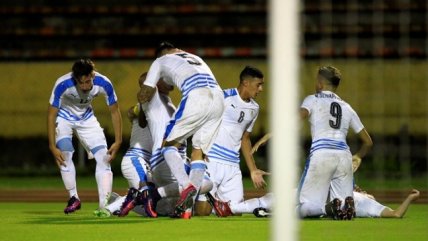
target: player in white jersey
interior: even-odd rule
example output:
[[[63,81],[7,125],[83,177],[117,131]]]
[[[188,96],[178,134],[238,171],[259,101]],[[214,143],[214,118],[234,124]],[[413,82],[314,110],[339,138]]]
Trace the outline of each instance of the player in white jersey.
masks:
[[[351,106],[341,99],[335,92],[340,82],[341,76],[339,70],[331,66],[319,68],[316,83],[316,94],[306,97],[301,106],[300,113],[302,119],[308,118],[311,125],[312,140],[312,144],[309,157],[306,164],[299,186],[299,212],[301,217],[319,216],[331,211],[326,209],[325,205],[329,192],[331,202],[333,218],[338,219],[338,215],[342,215],[346,213],[348,218],[352,218],[354,211],[352,206],[353,186],[352,159],[357,159],[361,160],[372,146],[372,141],[356,113]],[[357,153],[353,157],[346,142],[346,138],[349,127],[356,133],[357,133],[363,144]]]
[[[138,98],[141,104],[143,104],[151,100],[155,92],[156,83],[162,78],[165,83],[171,86],[176,85],[182,94],[182,98],[179,106],[172,119],[167,127],[165,132],[162,153],[167,163],[183,190],[177,203],[176,210],[176,214],[179,216],[187,209],[192,206],[194,197],[201,186],[206,167],[203,157],[210,149],[213,141],[217,134],[221,121],[224,108],[223,97],[223,93],[210,69],[204,61],[199,57],[176,48],[171,44],[163,42],[157,50],[157,58],[151,65],[145,84],[138,94]],[[190,175],[187,175],[183,167],[182,160],[177,148],[190,136],[193,136],[192,141],[191,168]]]
[[[47,119],[47,126],[49,143],[49,147],[61,172],[62,179],[66,189],[69,193],[70,199],[64,211],[66,213],[71,213],[80,208],[81,204],[78,196],[76,184],[76,172],[72,157],[74,150],[72,143],[73,130],[84,147],[91,152],[95,158],[97,164],[95,174],[98,186],[99,202],[100,209],[105,205],[107,197],[111,191],[112,187],[112,175],[110,163],[115,157],[122,141],[122,121],[116,95],[112,84],[108,78],[95,71],[95,67],[92,61],[87,59],[82,59],[75,62],[72,68],[72,72],[60,77],[56,82],[51,95],[49,103]],[[107,143],[102,129],[93,112],[91,104],[93,98],[100,94],[105,95],[106,101],[111,113],[115,137],[115,141],[107,150]]]
[[[213,188],[208,196],[210,202],[219,216],[228,216],[230,213],[227,207],[227,203],[230,203],[231,212],[236,214],[241,213],[247,210],[248,201],[244,201],[244,196],[242,178],[240,167],[240,151],[241,151],[251,175],[253,183],[256,188],[263,188],[266,184],[263,178],[267,173],[257,168],[251,152],[252,147],[250,137],[255,122],[259,112],[259,106],[254,99],[263,90],[264,78],[263,73],[254,67],[246,66],[240,74],[240,80],[238,88],[224,90],[225,106],[225,110],[219,132],[210,151],[207,153],[207,164],[210,177],[214,184]],[[258,206],[260,200],[256,200]]]

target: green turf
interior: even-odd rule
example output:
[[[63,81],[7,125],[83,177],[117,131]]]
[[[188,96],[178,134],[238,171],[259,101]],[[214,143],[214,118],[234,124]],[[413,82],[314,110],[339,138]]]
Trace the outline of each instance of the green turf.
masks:
[[[358,218],[352,221],[337,221],[322,219],[304,220],[300,222],[299,241],[321,241],[325,240],[332,241],[355,241],[359,240],[366,241],[417,241],[428,240],[428,205],[414,204],[409,209],[404,218],[400,219]],[[390,208],[395,208],[399,205],[390,204]]]
[[[121,218],[114,217],[108,218],[97,218],[92,215],[92,211],[96,208],[96,203],[84,203],[81,210],[68,216],[62,213],[64,203],[37,203],[33,204],[23,203],[0,203],[0,211],[2,215],[0,222],[0,240],[14,241],[18,240],[45,241],[49,240],[74,241],[89,240],[93,241],[146,240],[167,241],[171,240],[180,241],[202,240],[206,241],[231,240],[240,240],[251,241],[268,240],[269,234],[269,219],[257,218],[252,215],[245,215],[241,217],[219,218],[214,216],[206,217],[196,217],[189,220],[182,220],[165,217],[155,219],[143,218],[134,214]]]

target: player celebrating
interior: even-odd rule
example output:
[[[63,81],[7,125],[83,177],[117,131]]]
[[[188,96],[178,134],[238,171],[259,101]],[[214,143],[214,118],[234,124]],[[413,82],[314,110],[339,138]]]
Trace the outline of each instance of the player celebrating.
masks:
[[[176,85],[182,94],[182,98],[179,107],[175,113],[173,118],[168,125],[164,136],[163,149],[162,153],[167,163],[183,190],[176,206],[176,215],[179,216],[186,210],[193,205],[193,198],[201,186],[206,167],[203,157],[210,149],[213,141],[217,134],[224,108],[223,93],[210,69],[202,59],[195,55],[188,53],[176,48],[171,43],[162,43],[156,52],[157,59],[152,63],[146,80],[138,95],[139,102],[143,104],[151,100],[155,92],[155,87],[157,83],[161,78],[170,86]],[[187,175],[184,169],[182,158],[179,153],[177,148],[191,135],[193,147],[191,157],[191,168],[190,175]]]
[[[259,112],[259,106],[254,99],[263,90],[264,78],[263,73],[256,68],[247,65],[240,74],[240,80],[238,88],[224,90],[225,102],[225,110],[219,132],[212,147],[207,156],[208,162],[208,170],[211,175],[211,179],[214,184],[213,188],[210,192],[216,199],[208,195],[209,201],[213,206],[218,216],[227,216],[233,213],[242,213],[251,212],[257,207],[269,205],[264,203],[265,200],[270,203],[270,197],[262,198],[244,202],[244,198],[242,176],[239,164],[240,162],[240,156],[239,151],[241,150],[248,168],[250,172],[253,183],[256,188],[263,188],[266,184],[263,178],[267,173],[257,168],[253,157],[251,153],[252,148],[250,136]],[[231,210],[226,206],[229,201]],[[226,203],[216,202],[217,199]]]
[[[300,114],[303,119],[309,118],[311,124],[312,144],[309,157],[306,164],[299,187],[299,211],[301,217],[319,216],[325,214],[331,210],[326,210],[325,203],[329,193],[331,202],[333,219],[339,219],[339,216],[347,214],[348,220],[354,216],[353,197],[353,184],[352,159],[361,160],[366,154],[372,145],[372,141],[356,113],[349,104],[344,101],[335,93],[342,77],[339,70],[331,66],[319,68],[316,83],[316,94],[306,97],[301,106]],[[353,157],[346,142],[346,135],[350,126],[359,137],[363,143],[358,152]]]
[[[112,188],[112,174],[110,163],[115,157],[122,141],[122,121],[116,95],[111,82],[108,78],[95,71],[95,65],[90,59],[80,59],[73,64],[72,72],[60,77],[56,82],[50,98],[50,104],[48,108],[47,125],[49,144],[50,149],[60,170],[63,181],[66,189],[69,193],[70,198],[64,212],[67,214],[80,209],[81,205],[77,192],[75,167],[72,158],[74,150],[72,143],[72,137],[73,131],[75,131],[82,145],[94,155],[97,164],[95,174],[98,187],[99,201],[99,207],[103,208],[110,193]],[[91,104],[92,99],[100,94],[104,94],[111,113],[115,137],[115,141],[108,150],[106,140],[102,129],[94,114]]]

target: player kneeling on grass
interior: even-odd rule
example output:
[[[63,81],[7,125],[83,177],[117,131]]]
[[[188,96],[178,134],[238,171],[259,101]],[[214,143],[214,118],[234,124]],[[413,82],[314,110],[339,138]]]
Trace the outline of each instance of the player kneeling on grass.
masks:
[[[353,185],[352,159],[360,159],[364,157],[372,145],[372,141],[356,113],[349,104],[344,101],[335,93],[341,80],[341,74],[337,68],[330,66],[318,68],[318,73],[316,79],[316,93],[305,98],[301,106],[300,113],[302,119],[308,119],[311,125],[312,143],[311,150],[304,169],[298,190],[299,200],[299,213],[302,218],[307,217],[319,216],[329,214],[335,219],[342,219],[339,217],[345,214],[349,220],[354,216]],[[359,137],[363,143],[358,152],[353,157],[346,142],[346,137],[350,127]],[[329,195],[331,203],[326,207],[325,204]]]
[[[257,168],[253,157],[251,153],[252,148],[250,138],[250,134],[258,115],[259,107],[254,99],[263,89],[264,77],[262,72],[256,68],[248,66],[242,70],[238,87],[236,88],[224,90],[225,104],[225,110],[219,132],[210,151],[207,153],[207,164],[209,172],[214,185],[211,195],[207,195],[208,200],[212,205],[215,211],[218,216],[228,216],[233,214],[250,213],[256,208],[262,206],[269,206],[271,201],[270,196],[244,201],[242,176],[239,164],[241,151],[249,169],[254,186],[259,189],[263,188],[266,184],[263,178],[267,173]],[[206,213],[202,213],[199,215],[206,215],[212,212],[209,208]]]
[[[122,121],[116,95],[112,84],[108,78],[95,71],[95,65],[90,59],[82,59],[75,62],[72,68],[72,72],[60,77],[56,82],[51,95],[49,103],[47,119],[47,129],[50,149],[60,170],[63,181],[66,189],[69,193],[70,198],[64,212],[67,214],[80,209],[81,205],[77,192],[76,179],[76,171],[72,158],[74,151],[72,143],[72,137],[74,131],[76,133],[81,143],[94,157],[96,161],[96,167],[95,174],[98,188],[99,202],[99,207],[103,208],[110,193],[111,193],[113,176],[110,165],[110,162],[114,159],[122,141]],[[94,114],[91,104],[93,99],[100,94],[105,95],[107,104],[110,110],[114,129],[115,141],[108,150],[107,143],[102,129]]]

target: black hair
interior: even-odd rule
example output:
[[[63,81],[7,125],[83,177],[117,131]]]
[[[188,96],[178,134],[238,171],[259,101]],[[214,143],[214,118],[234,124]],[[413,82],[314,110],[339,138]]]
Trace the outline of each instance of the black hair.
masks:
[[[241,82],[248,77],[259,78],[259,79],[263,79],[263,72],[258,69],[254,67],[250,66],[247,65],[241,72],[241,74],[239,76],[239,81]]]
[[[341,78],[341,75],[340,70],[332,66],[323,66],[318,69],[318,74],[323,77],[332,85],[337,88],[339,86]]]
[[[162,51],[166,50],[175,49],[176,47],[172,44],[170,42],[164,41],[165,42],[161,42],[157,48],[155,52],[155,56],[156,58],[160,57],[160,56],[162,52]]]
[[[95,69],[95,64],[89,59],[80,59],[76,61],[75,61],[72,67],[72,75],[74,79],[79,80],[82,76],[86,76],[92,73]]]

